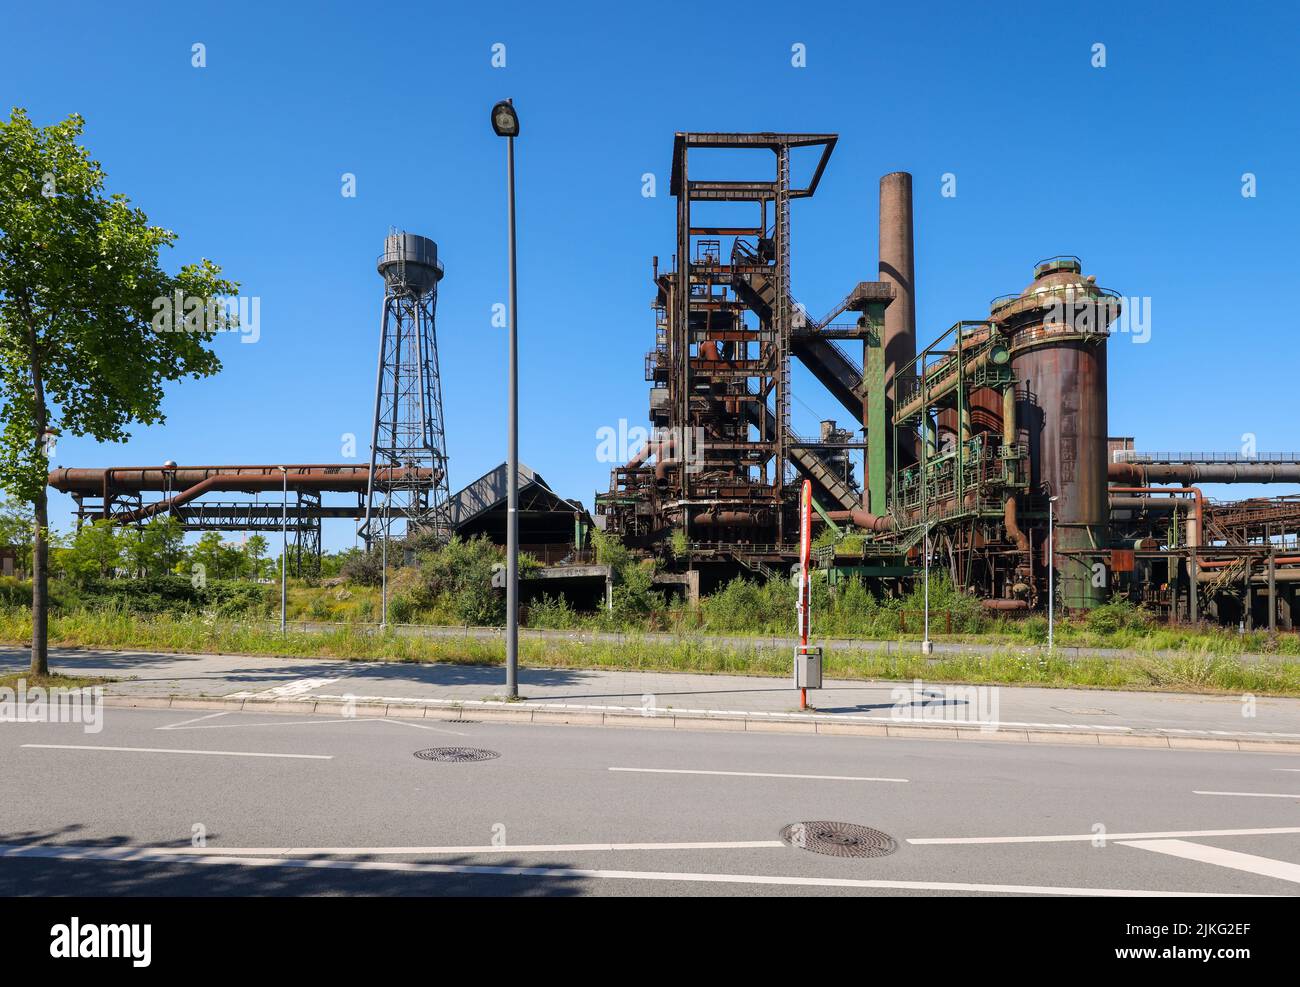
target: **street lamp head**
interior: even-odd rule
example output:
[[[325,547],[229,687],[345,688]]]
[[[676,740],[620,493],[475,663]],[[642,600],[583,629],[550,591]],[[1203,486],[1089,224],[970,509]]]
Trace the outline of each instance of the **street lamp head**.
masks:
[[[1053,496],[1049,498],[1049,503],[1055,503],[1059,500],[1059,496]]]
[[[513,138],[518,136],[520,128],[518,117],[511,100],[507,99],[499,102],[492,107],[491,116],[492,127],[497,136]]]

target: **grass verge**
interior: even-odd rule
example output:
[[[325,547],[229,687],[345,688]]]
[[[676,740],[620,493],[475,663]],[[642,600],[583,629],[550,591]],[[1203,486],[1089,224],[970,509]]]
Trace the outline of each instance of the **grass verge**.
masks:
[[[1282,657],[1246,663],[1234,657],[1201,652],[1109,658],[1065,658],[1011,653],[992,646],[986,654],[947,655],[928,660],[921,656],[835,650],[826,652],[824,670],[827,678],[942,682],[1289,696],[1300,696],[1300,662]],[[192,653],[216,653],[352,660],[498,665],[504,661],[504,644],[500,639],[428,638],[374,632],[346,625],[323,633],[280,632],[212,617],[137,616],[117,611],[89,611],[51,616],[49,634],[51,646]],[[739,674],[784,677],[789,675],[789,655],[745,646],[721,646],[685,637],[668,641],[631,636],[621,643],[523,639],[520,643],[521,662],[527,667]],[[20,608],[0,609],[0,642],[21,645],[30,639],[30,612]]]
[[[80,689],[110,683],[113,679],[107,678],[56,673],[34,676],[27,672],[0,673],[0,689],[6,688],[17,690],[20,683],[29,691],[35,688],[51,689],[49,688]]]

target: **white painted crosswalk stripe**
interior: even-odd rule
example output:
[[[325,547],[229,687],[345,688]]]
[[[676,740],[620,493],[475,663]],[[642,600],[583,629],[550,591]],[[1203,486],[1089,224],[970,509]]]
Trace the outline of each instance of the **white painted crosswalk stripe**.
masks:
[[[1161,840],[1120,841],[1120,845],[1138,848],[1184,859],[1191,860],[1287,881],[1300,883],[1300,864],[1220,848],[1181,840]]]
[[[229,694],[226,698],[256,699],[261,700],[288,699],[298,698],[326,685],[339,681],[338,677],[322,677],[312,678],[308,677],[296,680],[258,692],[244,691]]]

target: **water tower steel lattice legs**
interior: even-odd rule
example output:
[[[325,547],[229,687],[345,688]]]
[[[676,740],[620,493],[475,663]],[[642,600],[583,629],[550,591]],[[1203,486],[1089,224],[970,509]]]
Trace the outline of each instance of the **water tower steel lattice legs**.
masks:
[[[419,530],[432,530],[442,537],[449,535],[447,512],[449,490],[435,319],[438,284],[443,275],[435,242],[419,235],[397,232],[386,237],[384,254],[378,259],[378,270],[385,282],[368,489],[362,535],[370,545],[376,537],[399,538]]]

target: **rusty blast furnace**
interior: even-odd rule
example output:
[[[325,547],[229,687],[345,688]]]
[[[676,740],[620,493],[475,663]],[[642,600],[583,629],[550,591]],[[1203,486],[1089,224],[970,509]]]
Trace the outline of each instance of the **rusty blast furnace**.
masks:
[[[797,489],[809,479],[824,531],[816,561],[832,586],[857,577],[882,594],[903,592],[921,568],[928,532],[932,566],[994,610],[1026,611],[1045,604],[1049,567],[1054,569],[1058,606],[1086,611],[1119,594],[1176,619],[1218,618],[1289,626],[1300,574],[1300,552],[1286,549],[1300,530],[1300,500],[1292,496],[1223,504],[1206,499],[1195,482],[1299,482],[1300,457],[1279,454],[1238,462],[1223,456],[1136,453],[1131,440],[1107,435],[1107,344],[1122,301],[1069,255],[1040,261],[1024,291],[994,299],[986,318],[958,321],[918,352],[911,175],[896,171],[880,179],[878,279],[856,283],[824,316],[814,320],[792,295],[792,204],[817,192],[836,142],[835,134],[677,133],[673,146],[671,191],[676,200],[677,240],[671,269],[653,268],[655,347],[645,357],[653,438],[633,459],[612,471],[609,491],[596,494],[597,513],[605,528],[669,568],[696,570],[705,589],[746,570],[773,577],[796,562]],[[843,409],[850,428],[828,419],[815,436],[791,429],[791,361],[800,361]],[[720,151],[764,154],[771,164],[767,178],[716,178]],[[806,184],[791,179],[794,153],[816,158]],[[717,222],[717,202],[746,210],[740,222]],[[710,156],[708,172],[694,165],[702,151]]]

